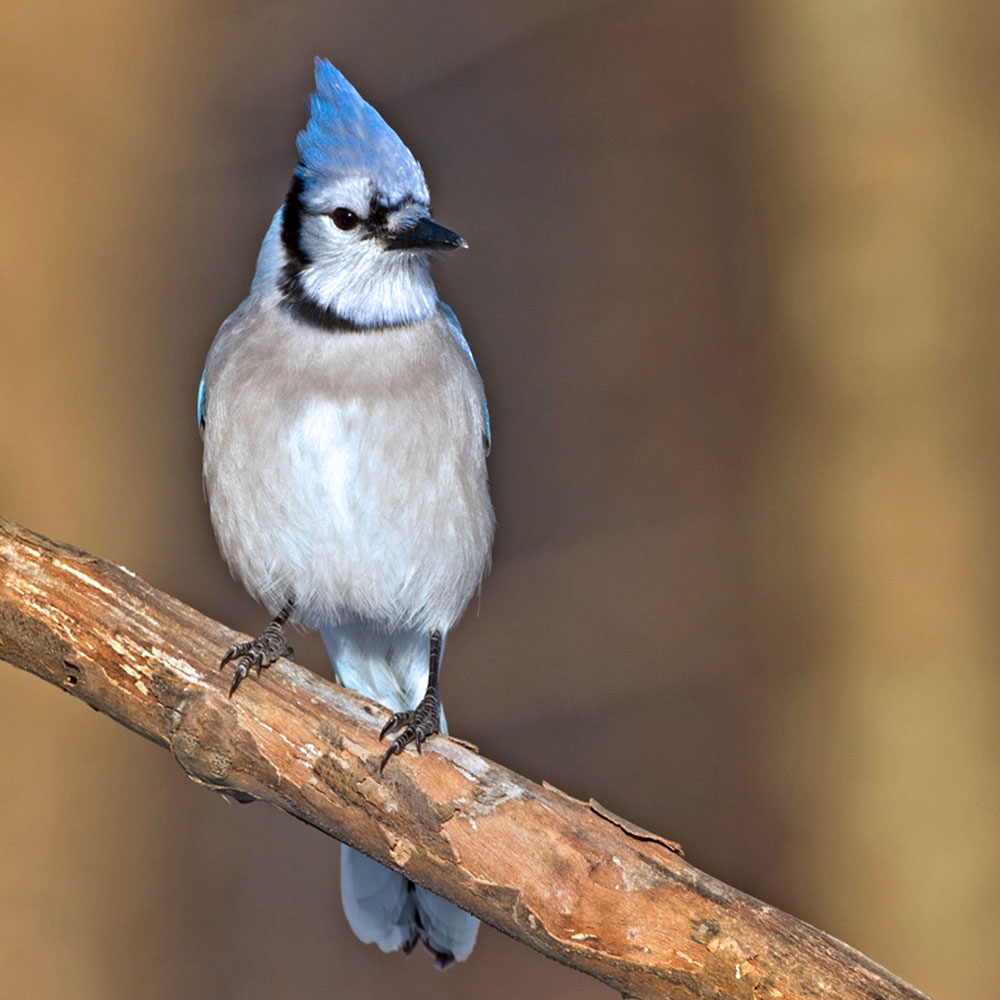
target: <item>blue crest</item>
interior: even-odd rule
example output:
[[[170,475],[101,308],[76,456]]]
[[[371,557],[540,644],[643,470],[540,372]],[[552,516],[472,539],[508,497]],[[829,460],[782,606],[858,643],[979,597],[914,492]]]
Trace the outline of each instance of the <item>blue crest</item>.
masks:
[[[297,144],[301,165],[298,172],[308,189],[314,181],[352,175],[370,178],[379,192],[391,204],[410,198],[429,205],[429,196],[422,170],[410,151],[376,111],[328,60],[317,58],[315,62],[316,91],[311,98],[311,114],[306,129],[299,134]]]

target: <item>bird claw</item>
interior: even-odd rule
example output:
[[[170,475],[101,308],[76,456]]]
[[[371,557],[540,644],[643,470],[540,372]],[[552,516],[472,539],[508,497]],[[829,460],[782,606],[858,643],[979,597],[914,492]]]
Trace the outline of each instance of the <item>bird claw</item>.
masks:
[[[231,698],[240,684],[248,675],[251,669],[255,667],[259,678],[263,667],[269,666],[281,658],[294,659],[294,651],[287,643],[281,626],[272,622],[261,635],[252,641],[234,644],[227,651],[220,662],[220,669],[234,659],[238,659],[229,693]]]
[[[406,746],[413,744],[419,755],[423,743],[427,738],[440,731],[440,704],[436,695],[432,690],[423,698],[415,710],[394,713],[387,721],[379,735],[380,741],[388,735],[401,729],[403,730],[391,743],[382,757],[379,769],[381,774],[391,757],[401,754]]]

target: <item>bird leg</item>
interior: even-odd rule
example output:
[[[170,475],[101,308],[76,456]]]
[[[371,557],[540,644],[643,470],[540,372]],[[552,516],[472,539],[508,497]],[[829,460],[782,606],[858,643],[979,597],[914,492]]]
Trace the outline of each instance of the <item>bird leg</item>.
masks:
[[[424,739],[440,731],[440,704],[439,673],[442,639],[440,631],[433,631],[430,635],[430,651],[428,681],[426,693],[414,710],[394,713],[386,723],[380,733],[380,740],[400,729],[404,730],[392,741],[381,760],[380,774],[392,756],[400,754],[407,745],[414,744],[419,754]]]
[[[220,664],[220,668],[233,659],[241,658],[235,668],[235,672],[229,693],[230,698],[252,667],[256,667],[259,678],[262,667],[269,666],[280,658],[294,659],[294,651],[287,643],[284,632],[284,627],[293,609],[294,601],[289,599],[261,635],[249,642],[238,643],[231,646],[224,656]]]

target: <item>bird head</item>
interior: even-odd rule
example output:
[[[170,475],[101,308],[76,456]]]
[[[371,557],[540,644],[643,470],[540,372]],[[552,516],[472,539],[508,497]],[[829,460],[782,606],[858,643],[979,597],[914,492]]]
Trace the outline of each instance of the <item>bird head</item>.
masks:
[[[427,318],[437,308],[437,296],[429,271],[428,253],[467,246],[459,235],[431,220],[428,189],[420,165],[396,134],[329,61],[316,59],[316,92],[312,95],[310,120],[296,143],[301,159],[281,213],[280,237],[285,257],[279,285],[285,302],[306,320],[333,328],[362,329],[401,324]]]

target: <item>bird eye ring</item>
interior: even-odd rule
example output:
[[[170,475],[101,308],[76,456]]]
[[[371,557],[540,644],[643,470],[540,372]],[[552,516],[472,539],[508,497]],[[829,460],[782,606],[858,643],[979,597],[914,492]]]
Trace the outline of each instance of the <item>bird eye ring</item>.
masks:
[[[336,209],[331,213],[331,217],[337,227],[342,230],[350,230],[356,227],[360,220],[356,214],[347,208],[340,207]]]

